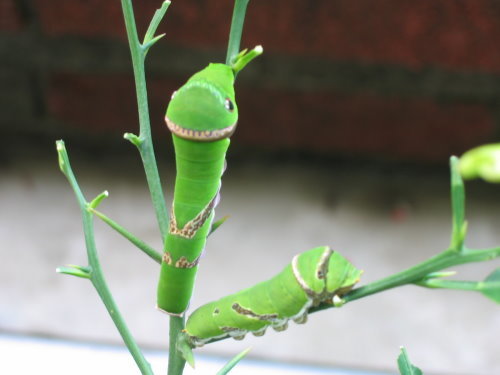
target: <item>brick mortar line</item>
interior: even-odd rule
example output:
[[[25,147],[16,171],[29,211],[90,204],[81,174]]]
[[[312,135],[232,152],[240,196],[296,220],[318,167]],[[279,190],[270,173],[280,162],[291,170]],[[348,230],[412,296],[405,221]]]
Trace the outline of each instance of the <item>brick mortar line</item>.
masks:
[[[496,102],[500,94],[500,74],[474,71],[460,72],[435,67],[431,67],[417,71],[397,65],[385,64],[363,64],[359,62],[341,62],[315,58],[275,55],[268,52],[241,76],[240,82],[247,87],[260,87],[265,89],[318,92],[331,91],[349,94],[368,93],[376,95],[433,98],[443,101],[464,100],[472,102]],[[11,51],[0,64],[4,68],[40,69],[46,72],[59,72],[102,74],[110,73],[119,74],[129,74],[131,69],[128,47],[122,41],[109,39],[90,39],[74,37],[44,38],[32,33],[21,33],[16,36],[0,35],[0,50]],[[164,43],[150,52],[148,64],[149,79],[186,76],[210,61],[218,61],[217,56],[222,56],[222,51],[205,51],[173,46]]]

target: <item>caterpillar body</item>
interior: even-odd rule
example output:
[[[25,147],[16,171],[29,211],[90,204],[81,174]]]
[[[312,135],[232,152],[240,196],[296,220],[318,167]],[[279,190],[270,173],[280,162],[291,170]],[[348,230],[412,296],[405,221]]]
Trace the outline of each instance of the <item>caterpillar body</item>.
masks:
[[[337,252],[332,251],[329,247],[324,246],[315,248],[295,256],[290,264],[274,277],[249,288],[206,304],[194,311],[188,318],[185,330],[188,340],[193,347],[202,346],[211,340],[232,337],[236,339],[243,339],[247,332],[251,332],[257,336],[263,335],[269,326],[278,331],[286,330],[289,319],[299,323],[304,323],[307,319],[308,309],[323,302],[332,303],[353,288],[358,281],[362,272],[353,266],[350,262]]]
[[[225,155],[230,143],[228,137],[234,132],[238,117],[238,110],[235,102],[234,83],[234,72],[230,66],[223,64],[209,64],[206,68],[192,76],[182,87],[173,94],[166,112],[165,121],[172,134],[175,151],[177,172],[168,233],[166,239],[157,292],[157,307],[161,310],[173,315],[182,315],[188,306],[192,293],[199,260],[205,245],[212,222],[221,182],[221,177],[225,167]]]

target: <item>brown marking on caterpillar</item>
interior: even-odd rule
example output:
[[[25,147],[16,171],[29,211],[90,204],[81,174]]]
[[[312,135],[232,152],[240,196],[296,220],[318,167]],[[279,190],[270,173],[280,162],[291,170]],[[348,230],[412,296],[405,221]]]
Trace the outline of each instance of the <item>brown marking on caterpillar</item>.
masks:
[[[185,256],[182,256],[176,261],[175,266],[177,268],[181,268],[186,269],[195,267],[198,265],[201,255],[199,256],[191,262],[189,262]]]
[[[162,261],[168,265],[172,265],[173,261],[172,257],[170,253],[171,252],[165,251],[162,257]]]
[[[308,284],[303,278],[298,268],[298,259],[301,254],[297,254],[292,260],[292,268],[295,278],[300,286],[304,291],[308,297],[312,302],[313,306],[316,306],[326,298],[329,297],[325,294],[326,290],[326,282],[324,288],[320,293],[318,293],[311,289]],[[328,263],[331,256],[334,252],[327,246],[322,254],[317,266],[315,273],[317,278],[321,280],[325,280],[328,270]]]
[[[316,274],[317,278],[321,280],[326,278],[326,276],[328,272],[328,263],[330,258],[333,253],[333,249],[332,251],[329,247],[327,247],[321,256],[316,269]]]
[[[234,303],[231,307],[236,313],[250,317],[256,319],[264,321],[274,321],[278,318],[278,314],[258,314],[254,312],[250,309],[243,307],[239,304],[238,303]]]
[[[219,192],[217,192],[212,200],[207,204],[203,210],[199,213],[191,220],[186,223],[183,228],[178,228],[176,219],[175,212],[174,204],[172,204],[169,226],[169,234],[176,235],[188,239],[192,239],[196,234],[199,229],[204,225],[206,221],[210,216],[212,212],[218,201]]]
[[[221,129],[207,130],[196,130],[184,128],[177,124],[169,120],[168,117],[165,117],[165,121],[170,131],[181,138],[197,141],[205,142],[209,142],[218,140],[230,137],[234,133],[237,123],[235,123],[227,127]]]

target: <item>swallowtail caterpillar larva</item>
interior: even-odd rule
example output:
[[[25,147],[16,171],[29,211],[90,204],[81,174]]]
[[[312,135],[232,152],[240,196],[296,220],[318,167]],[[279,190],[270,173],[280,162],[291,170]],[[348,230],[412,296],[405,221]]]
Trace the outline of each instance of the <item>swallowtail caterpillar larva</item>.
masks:
[[[165,120],[172,135],[175,151],[177,172],[168,234],[166,238],[157,293],[157,305],[159,309],[173,315],[182,315],[188,306],[192,293],[199,260],[204,248],[212,223],[225,164],[225,155],[230,143],[229,138],[236,128],[238,117],[238,110],[235,99],[234,84],[236,74],[251,60],[262,53],[262,47],[259,46],[250,51],[243,50],[235,59],[231,66],[224,64],[211,64],[191,77],[180,89],[173,93],[166,112]]]
[[[359,279],[362,272],[353,266],[350,262],[337,252],[332,251],[329,247],[323,246],[312,249],[295,256],[290,264],[285,267],[281,272],[269,280],[260,283],[239,292],[206,304],[194,311],[187,320],[185,332],[189,341],[192,346],[201,346],[214,339],[219,339],[230,336],[236,339],[243,339],[246,333],[251,332],[257,336],[263,335],[269,326],[278,331],[286,330],[289,319],[299,323],[305,323],[309,308],[325,302],[339,306],[343,303],[340,297],[352,289]]]

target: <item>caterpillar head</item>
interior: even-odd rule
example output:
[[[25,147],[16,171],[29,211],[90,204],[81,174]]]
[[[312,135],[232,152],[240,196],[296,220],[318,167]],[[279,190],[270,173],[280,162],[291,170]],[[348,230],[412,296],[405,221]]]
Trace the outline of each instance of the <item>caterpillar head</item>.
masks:
[[[238,116],[238,111],[235,101],[234,86],[234,73],[230,66],[223,64],[210,64],[206,68],[192,76],[180,89],[173,93],[167,109],[165,120],[171,132],[182,138],[197,141],[214,141],[227,138],[233,133],[236,127]]]

